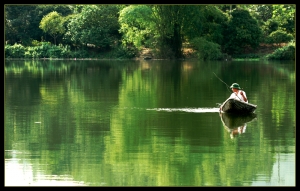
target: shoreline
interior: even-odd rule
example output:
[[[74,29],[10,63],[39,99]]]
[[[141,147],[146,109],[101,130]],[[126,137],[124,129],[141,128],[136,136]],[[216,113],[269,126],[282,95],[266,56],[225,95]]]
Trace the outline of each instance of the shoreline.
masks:
[[[33,60],[31,61],[37,60],[41,61],[46,60],[50,61],[65,60],[74,60],[72,61],[81,60],[118,60],[141,60],[145,61],[158,60],[200,60],[196,58],[191,58],[173,59],[163,59],[151,58],[153,59],[135,58],[130,59],[122,58],[85,58],[33,58],[5,58],[5,60]],[[262,61],[266,59],[260,58],[230,58],[232,59],[216,60],[207,60],[210,61]]]

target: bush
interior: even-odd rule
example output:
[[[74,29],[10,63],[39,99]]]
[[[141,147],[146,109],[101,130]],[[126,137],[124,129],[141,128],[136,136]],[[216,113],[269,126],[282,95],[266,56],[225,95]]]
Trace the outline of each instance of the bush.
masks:
[[[61,53],[62,51],[59,46],[51,46],[48,50],[49,59],[50,58],[61,58]]]
[[[24,58],[25,51],[25,47],[20,44],[14,44],[13,46],[9,45],[6,45],[5,48],[5,58]]]
[[[275,44],[285,43],[291,41],[293,39],[293,35],[291,34],[289,34],[282,30],[277,30],[273,32],[267,37],[269,38],[267,38],[269,43],[277,43]]]
[[[34,40],[31,42],[32,46],[41,46],[42,44],[42,42],[35,40]]]
[[[70,51],[70,46],[69,45],[63,46],[62,44],[58,44],[60,45],[58,46],[60,50],[60,57],[63,58],[70,58],[72,54],[71,49]]]
[[[12,53],[11,52],[12,46],[8,44],[8,45],[5,46],[5,58],[11,58],[12,57]]]
[[[71,53],[71,57],[74,58],[88,58],[89,56],[89,54],[87,50],[85,49],[79,49],[81,50],[74,51]]]
[[[201,38],[196,38],[191,41],[191,44],[195,47],[196,53],[199,59],[208,60],[217,60],[222,58],[222,54],[220,49],[220,45],[212,42],[207,41],[205,38],[199,37]]]
[[[274,53],[268,55],[265,57],[269,60],[295,60],[295,44],[290,43],[290,44],[281,48],[276,49],[274,52]]]
[[[39,56],[36,54],[35,47],[28,47],[25,52],[24,57],[27,58],[35,58]]]
[[[114,48],[112,52],[112,57],[121,59],[125,59],[134,58],[136,54],[137,50],[136,48],[124,48],[123,46],[119,46],[121,47]]]
[[[98,47],[90,47],[84,46],[80,48],[75,47],[71,49],[71,45],[66,45],[60,44],[56,46],[48,42],[42,41],[32,40],[30,46],[26,47],[20,44],[10,45],[12,44],[5,44],[5,58],[21,58],[30,59],[53,58],[107,58],[114,59],[112,58],[125,59],[129,59],[133,58],[137,55],[138,51],[136,47],[131,46],[125,47],[116,43],[112,49],[104,51]]]

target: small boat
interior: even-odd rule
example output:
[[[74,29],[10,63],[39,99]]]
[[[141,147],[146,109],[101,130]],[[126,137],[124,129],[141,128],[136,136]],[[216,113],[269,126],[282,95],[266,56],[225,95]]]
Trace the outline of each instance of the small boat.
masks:
[[[224,126],[230,129],[234,129],[244,125],[245,124],[250,122],[256,119],[257,115],[254,113],[239,114],[231,113],[222,113],[220,114],[221,120]]]
[[[257,107],[258,106],[250,103],[247,103],[236,99],[230,98],[228,98],[221,106],[222,112],[231,113],[240,113],[238,114],[245,113],[253,113]]]

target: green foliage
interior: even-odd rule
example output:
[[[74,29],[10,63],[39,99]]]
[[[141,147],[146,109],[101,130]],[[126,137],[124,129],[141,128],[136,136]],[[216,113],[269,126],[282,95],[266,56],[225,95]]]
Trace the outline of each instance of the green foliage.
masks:
[[[26,48],[21,45],[17,44],[13,45],[15,46],[7,45],[5,47],[5,58],[27,58],[31,59],[44,58],[68,58],[72,57],[72,52],[69,45],[64,46],[61,44],[58,46],[53,45],[52,46],[50,42],[34,42],[36,46],[26,47]],[[88,57],[88,54],[84,54],[84,56]]]
[[[261,28],[263,32],[263,39],[262,37],[261,42],[267,42],[267,39],[270,34],[275,31],[278,30],[279,26],[278,22],[277,22],[273,19],[269,19],[268,21],[264,22],[264,23],[261,27]]]
[[[43,43],[36,40],[33,40],[31,43],[32,46],[41,46],[42,44]]]
[[[170,54],[175,54],[171,57],[178,58],[183,58],[182,48],[182,44],[185,39],[191,39],[195,37],[202,31],[201,24],[201,19],[203,15],[199,14],[205,6],[201,5],[156,5],[152,7],[153,15],[155,19],[155,30],[157,33],[155,45],[161,52],[166,51]]]
[[[44,16],[40,23],[40,25],[39,27],[46,33],[50,34],[54,39],[54,43],[56,46],[56,38],[60,35],[64,34],[65,31],[64,22],[65,21],[61,15],[55,11],[54,11]]]
[[[265,22],[272,18],[273,12],[273,6],[271,5],[255,5],[255,10],[258,14],[258,16],[261,20]]]
[[[40,58],[40,56],[36,50],[35,51],[36,47],[28,47],[25,52],[24,54],[24,58],[28,58],[29,59],[34,58],[32,59],[39,58]]]
[[[6,44],[4,49],[5,57],[6,58],[11,58],[12,56],[12,50],[11,52],[12,47],[9,43],[7,46]]]
[[[48,52],[48,50],[51,50],[51,46],[50,42],[42,42],[41,46],[39,46],[35,47],[33,54],[33,58],[48,58],[50,56]]]
[[[194,32],[195,37],[201,36],[205,37],[208,41],[214,42],[219,44],[223,44],[223,31],[227,23],[228,18],[226,16],[222,11],[215,6],[204,6],[200,11],[204,18],[200,19],[201,18],[197,18],[197,22],[201,22],[202,28],[201,32],[198,33]]]
[[[276,31],[281,31],[286,32],[287,35],[285,35],[281,32],[277,34],[271,34],[277,36],[276,38],[282,39],[278,41],[282,41],[285,37],[289,38],[291,37],[287,37],[291,35],[295,38],[295,5],[286,5],[280,4],[282,5],[264,5],[258,6],[257,10],[259,14],[263,19],[263,24],[261,24],[261,28],[263,32],[263,37],[261,40],[262,43],[277,43],[276,40],[274,42],[274,38],[270,37],[270,34]]]
[[[51,47],[48,51],[49,58],[60,58],[61,56],[61,49],[57,46],[51,46]]]
[[[217,60],[222,58],[222,54],[220,49],[220,45],[213,42],[211,42],[202,37],[198,38],[196,38],[191,41],[191,44],[195,47],[196,53],[199,59],[206,60]]]
[[[296,9],[295,5],[291,5],[287,4],[288,5],[280,4],[278,5],[273,5],[273,13],[272,17],[275,21],[279,23],[279,27],[288,33],[294,34],[292,35],[295,36],[295,19]]]
[[[127,58],[137,55],[137,51],[145,47],[151,48],[156,58],[182,58],[182,43],[188,43],[202,36],[206,41],[220,45],[222,51],[235,56],[250,55],[245,50],[253,50],[261,43],[275,43],[288,42],[295,37],[295,5],[282,4],[274,5],[124,5],[98,5],[6,5],[4,10],[5,44],[10,46],[5,47],[5,57],[46,58],[55,57],[64,58],[73,57],[72,51],[76,50],[75,57],[81,57],[88,52],[87,57],[96,57],[100,54]],[[13,50],[16,43],[26,47],[24,53]],[[40,43],[44,41],[50,42],[54,44],[64,44],[56,47]]]
[[[70,5],[28,5],[5,5],[5,21],[4,19],[5,27],[5,38],[8,43],[12,45],[17,42],[25,46],[30,46],[32,41],[32,40],[36,40],[41,41],[42,35],[46,39],[52,37],[44,33],[39,27],[40,22],[44,16],[53,11],[56,11],[64,16],[72,13],[70,7],[73,7]]]
[[[60,53],[60,57],[63,58],[68,58],[72,57],[72,52],[69,45],[65,45],[65,46],[61,44],[59,44],[59,49],[61,50]]]
[[[5,14],[4,24],[5,32],[5,39],[10,45],[14,45],[16,43],[20,43],[24,45],[25,46],[30,45],[31,40],[35,38],[35,35],[39,32],[43,32],[37,28],[35,24],[36,18],[36,11],[35,13],[36,6],[34,5],[5,5],[5,10],[4,8]]]
[[[87,50],[83,48],[72,52],[72,57],[75,58],[88,58],[89,56],[89,54]]]
[[[110,54],[109,55],[110,58],[126,59],[130,59],[135,57],[137,54],[137,49],[132,47],[131,48],[127,47],[125,48],[124,46],[120,46],[112,50]]]
[[[120,11],[119,21],[120,25],[120,29],[119,31],[123,34],[122,43],[124,45],[128,45],[133,44],[138,50],[142,49],[142,46],[148,47],[151,46],[151,41],[148,39],[152,39],[155,33],[154,30],[154,24],[152,16],[152,11],[150,7],[146,5],[131,5],[126,7]]]
[[[269,43],[274,43],[278,44],[282,43],[286,43],[294,39],[293,35],[291,34],[286,34],[288,33],[282,30],[277,30],[273,32],[269,35],[268,40],[269,38]]]
[[[94,45],[100,49],[105,50],[109,49],[115,46],[118,42],[120,38],[120,35],[118,31],[119,27],[118,18],[118,13],[119,11],[118,6],[112,5],[87,5],[80,7],[81,11],[77,14],[72,17],[68,26],[68,30],[65,36],[78,46],[81,47],[90,44]]]
[[[9,45],[6,45],[5,48],[5,57],[8,58],[23,58],[24,56],[25,51],[25,47],[23,45],[19,44],[14,44],[13,46]]]
[[[234,10],[232,13],[232,18],[229,22],[228,27],[225,32],[224,37],[225,35],[225,51],[230,54],[237,54],[242,53],[242,51],[245,47],[249,46],[253,48],[255,48],[259,45],[260,39],[262,32],[258,25],[257,21],[252,17],[250,15],[248,11],[246,10]]]
[[[269,60],[295,60],[295,44],[293,43],[292,43],[288,44],[288,45],[281,48],[276,49],[274,52],[274,53],[268,55],[265,57]]]

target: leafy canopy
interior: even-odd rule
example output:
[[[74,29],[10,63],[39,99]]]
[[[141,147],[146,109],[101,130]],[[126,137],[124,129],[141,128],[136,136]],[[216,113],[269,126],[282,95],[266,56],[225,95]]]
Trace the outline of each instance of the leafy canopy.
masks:
[[[55,41],[55,45],[56,43],[56,39],[58,35],[60,35],[64,34],[65,30],[64,24],[63,26],[64,21],[63,17],[58,13],[55,11],[53,11],[43,17],[40,23],[40,25],[39,27],[46,33],[47,33],[53,37]]]

